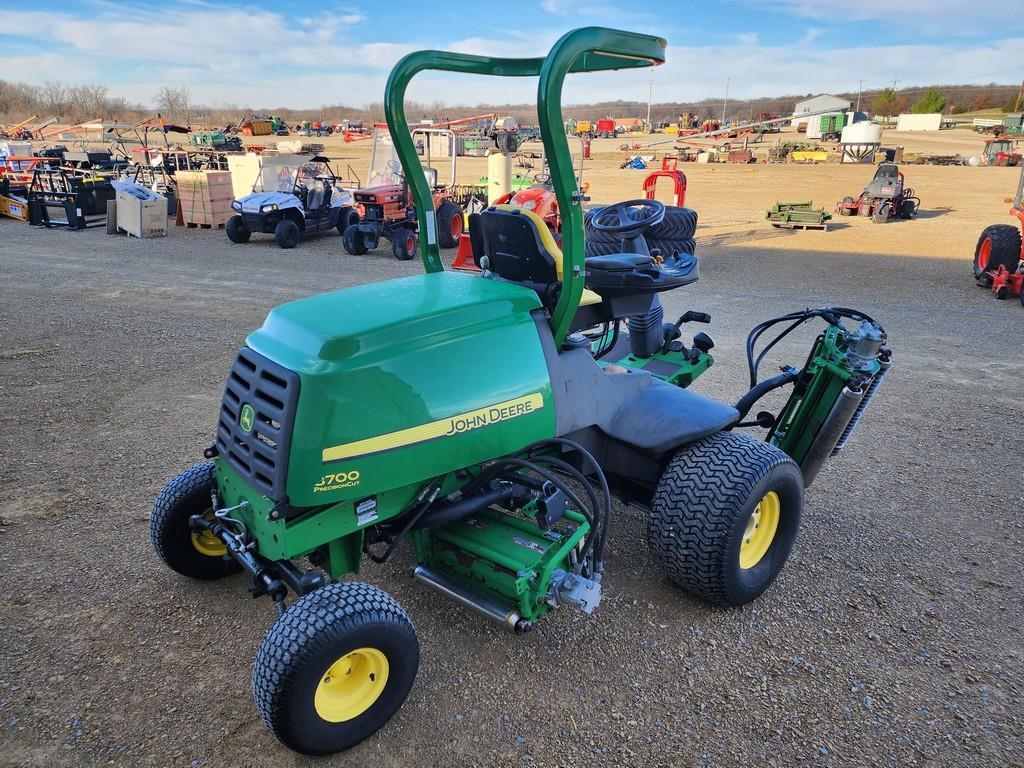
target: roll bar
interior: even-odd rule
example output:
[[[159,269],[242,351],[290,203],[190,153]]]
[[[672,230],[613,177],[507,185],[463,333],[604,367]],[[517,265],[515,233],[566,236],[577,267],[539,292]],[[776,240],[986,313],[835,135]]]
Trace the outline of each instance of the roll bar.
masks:
[[[661,65],[665,59],[666,40],[657,37],[598,27],[587,27],[568,32],[556,42],[546,57],[517,59],[491,57],[430,50],[411,53],[400,60],[390,74],[385,91],[385,113],[388,127],[406,178],[412,189],[420,233],[420,249],[426,272],[442,271],[433,198],[417,155],[404,110],[407,86],[415,75],[425,70],[432,70],[505,77],[539,77],[537,104],[541,134],[562,222],[563,288],[550,320],[556,344],[560,348],[578,306],[584,287],[584,237],[581,201],[561,113],[561,97],[565,76],[569,73],[603,71]]]

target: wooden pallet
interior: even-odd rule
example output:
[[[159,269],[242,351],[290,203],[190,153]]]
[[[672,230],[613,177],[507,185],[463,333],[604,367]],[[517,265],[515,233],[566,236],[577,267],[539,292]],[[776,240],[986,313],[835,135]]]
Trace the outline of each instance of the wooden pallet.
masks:
[[[189,222],[184,225],[191,229],[220,229],[225,227],[225,223],[221,222],[216,224],[207,224],[201,223]]]
[[[830,228],[828,222],[801,222],[791,221],[787,222],[781,221],[771,221],[773,227],[777,228],[826,231]]]

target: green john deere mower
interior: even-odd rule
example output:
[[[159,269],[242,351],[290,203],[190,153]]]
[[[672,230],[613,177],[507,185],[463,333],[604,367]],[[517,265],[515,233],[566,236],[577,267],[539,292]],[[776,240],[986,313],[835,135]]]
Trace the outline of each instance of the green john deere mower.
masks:
[[[651,255],[641,234],[666,215],[657,201],[630,201],[606,208],[599,218],[605,233],[621,237],[622,253],[584,259],[583,211],[562,122],[560,96],[566,74],[662,64],[666,42],[658,37],[587,27],[567,33],[543,59],[500,59],[432,51],[409,54],[393,69],[385,96],[388,123],[415,201],[425,274],[315,296],[277,307],[247,340],[228,374],[214,440],[201,462],[169,482],[156,500],[151,519],[151,542],[167,566],[197,580],[246,572],[252,594],[272,597],[280,614],[259,647],[252,682],[257,707],[268,728],[289,748],[313,755],[350,748],[385,724],[404,702],[418,670],[419,646],[411,621],[396,601],[376,587],[341,578],[358,573],[364,556],[383,563],[406,538],[416,552],[415,580],[516,632],[528,631],[550,611],[569,605],[590,614],[599,606],[613,495],[646,511],[648,547],[674,583],[710,603],[736,606],[753,600],[774,581],[788,556],[800,523],[803,491],[828,457],[843,448],[890,364],[883,328],[862,312],[836,307],[801,311],[757,324],[746,343],[751,391],[735,404],[720,403],[687,388],[711,363],[712,338],[703,332],[684,344],[681,326],[710,319],[697,311],[666,324],[658,294],[696,281],[697,261],[691,254]],[[500,76],[537,76],[540,126],[562,221],[561,247],[541,219],[527,209],[494,206],[470,219],[470,236],[480,275],[445,271],[440,258],[435,211],[402,108],[406,86],[416,73],[430,69]],[[760,380],[758,367],[777,340],[811,319],[824,324],[803,366]],[[786,385],[793,389],[781,412],[747,416],[760,396]],[[768,430],[763,440],[736,429],[745,426]]]

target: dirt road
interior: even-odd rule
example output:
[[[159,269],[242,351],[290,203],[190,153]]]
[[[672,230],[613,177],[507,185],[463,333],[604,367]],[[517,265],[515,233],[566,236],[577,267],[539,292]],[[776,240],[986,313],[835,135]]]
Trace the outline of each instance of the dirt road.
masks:
[[[146,539],[149,507],[160,486],[208,446],[226,372],[244,338],[274,304],[313,293],[415,272],[417,264],[396,262],[386,247],[360,258],[345,255],[336,234],[308,240],[286,253],[267,238],[232,247],[221,232],[172,229],[165,240],[131,241],[100,232],[43,231],[0,219],[0,538],[0,765],[65,766],[460,766],[491,765],[762,766],[1007,766],[1024,764],[1024,580],[1018,563],[1024,539],[1021,457],[1024,310],[973,287],[968,264],[980,228],[1003,220],[1016,173],[1006,169],[906,168],[924,203],[921,218],[885,225],[843,220],[834,232],[782,232],[766,227],[762,212],[776,200],[810,199],[827,207],[864,186],[872,169],[829,166],[692,166],[687,201],[700,212],[701,281],[665,296],[667,315],[692,308],[712,313],[717,363],[696,388],[731,402],[743,391],[742,339],[755,320],[809,305],[838,303],[866,310],[884,322],[896,354],[893,371],[847,452],[828,465],[808,494],[804,524],[792,559],[775,586],[745,610],[711,610],[670,586],[646,552],[642,513],[618,507],[612,532],[603,604],[593,617],[560,610],[527,636],[512,638],[410,581],[408,549],[386,566],[367,565],[361,578],[388,590],[408,609],[418,630],[423,655],[417,684],[398,716],[377,735],[347,754],[321,760],[303,759],[280,748],[259,720],[250,694],[250,662],[274,615],[267,601],[250,601],[241,578],[203,586],[178,577],[158,563]],[[593,164],[591,196],[605,201],[637,196],[642,173],[615,170],[615,155],[604,153]],[[801,363],[811,336],[780,347],[776,362]]]

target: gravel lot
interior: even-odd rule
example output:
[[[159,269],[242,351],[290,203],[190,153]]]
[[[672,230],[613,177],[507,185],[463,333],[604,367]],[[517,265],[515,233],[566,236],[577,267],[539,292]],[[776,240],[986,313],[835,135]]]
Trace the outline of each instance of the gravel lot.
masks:
[[[712,313],[718,363],[696,388],[731,401],[743,390],[742,339],[755,320],[828,302],[865,309],[885,324],[895,351],[895,366],[848,451],[827,466],[807,496],[804,525],[791,562],[770,592],[744,610],[710,610],[669,585],[645,551],[643,514],[619,506],[613,527],[603,603],[594,617],[559,610],[528,636],[514,638],[411,582],[408,548],[383,567],[367,562],[362,578],[387,590],[409,610],[423,646],[419,680],[391,724],[349,753],[317,761],[282,749],[262,725],[250,694],[251,660],[274,615],[269,601],[250,601],[241,577],[203,586],[164,569],[148,546],[147,520],[152,499],[168,478],[199,458],[211,435],[224,377],[245,335],[274,304],[312,293],[418,271],[417,262],[398,263],[383,249],[363,257],[347,257],[336,234],[309,240],[284,253],[268,238],[232,247],[221,232],[173,229],[165,240],[131,241],[101,232],[42,231],[0,218],[0,568],[6,592],[0,603],[0,765],[277,766],[625,765],[630,766],[1024,766],[1024,612],[1019,561],[1023,544],[1021,307],[973,288],[968,263],[978,231],[988,223],[1009,222],[1003,202],[1017,176],[999,169],[911,169],[907,177],[920,191],[927,214],[914,222],[885,225],[856,220],[832,233],[776,233],[757,219],[775,199],[798,199],[809,189],[820,205],[859,189],[870,175],[864,168],[694,168],[691,197],[703,220],[702,281],[666,296],[666,314],[697,308]],[[605,200],[636,195],[638,173],[599,190]],[[777,362],[802,362],[810,334],[781,348]]]

